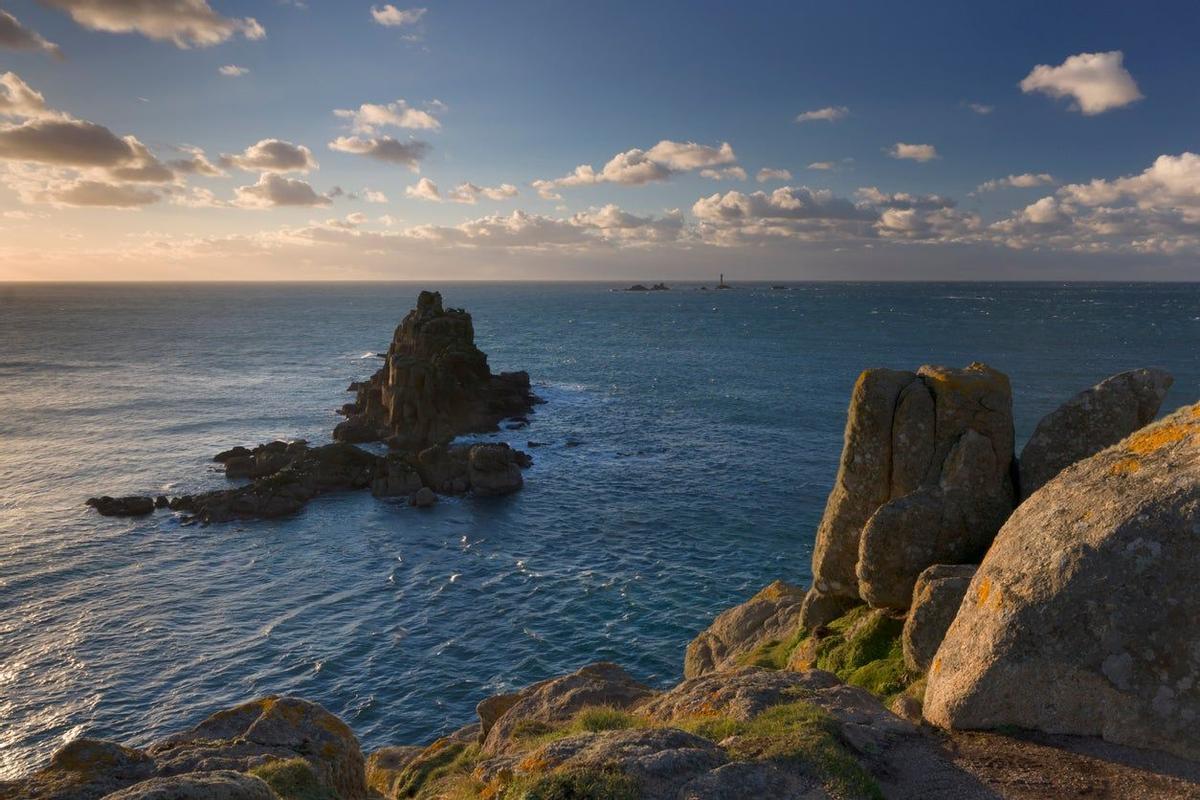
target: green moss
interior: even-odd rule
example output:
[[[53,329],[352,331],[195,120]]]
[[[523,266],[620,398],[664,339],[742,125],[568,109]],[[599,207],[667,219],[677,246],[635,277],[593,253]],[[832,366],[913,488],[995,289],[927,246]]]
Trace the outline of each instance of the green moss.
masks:
[[[904,663],[901,640],[903,621],[875,612],[861,605],[829,625],[830,633],[816,643],[816,667],[833,673],[845,682],[866,689],[886,701],[900,693],[918,677],[907,670]]]
[[[876,800],[884,797],[874,780],[842,745],[837,733],[837,724],[825,711],[807,702],[799,701],[770,707],[748,722],[718,717],[700,718],[674,723],[679,727],[717,742],[734,737],[726,748],[733,758],[749,760],[780,760],[800,762],[806,771],[818,776],[827,792],[840,800]]]
[[[320,784],[309,762],[302,758],[272,761],[248,772],[266,782],[282,800],[336,800],[336,795],[328,788]]]
[[[528,785],[512,785],[504,793],[503,800],[637,800],[641,795],[637,781],[631,777],[615,771],[598,769],[576,769],[552,773],[542,777]]]
[[[540,721],[523,720],[514,727],[514,738],[519,740],[528,749],[580,733],[622,730],[647,726],[646,721],[627,712],[610,706],[591,706],[579,710],[567,722],[555,725]]]
[[[807,637],[807,633],[802,628],[789,638],[780,640],[771,640],[761,644],[753,651],[739,659],[739,663],[744,666],[752,666],[778,670],[785,669],[793,651]]]
[[[405,799],[438,795],[438,784],[446,780],[469,774],[478,760],[479,746],[474,744],[469,745],[447,739],[442,739],[430,746],[401,772],[395,788],[396,795]]]

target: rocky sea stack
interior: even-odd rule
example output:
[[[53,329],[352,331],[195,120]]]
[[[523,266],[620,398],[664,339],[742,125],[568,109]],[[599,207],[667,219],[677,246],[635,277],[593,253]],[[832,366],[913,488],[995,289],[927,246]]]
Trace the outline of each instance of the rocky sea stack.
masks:
[[[386,441],[392,448],[411,451],[450,441],[458,435],[495,431],[502,419],[524,415],[539,401],[531,391],[527,372],[491,373],[486,355],[475,346],[472,318],[464,309],[444,308],[440,292],[421,291],[416,308],[409,312],[396,330],[386,355],[386,363],[369,380],[350,385],[357,397],[341,410],[348,418],[334,429],[334,439],[347,442]]]
[[[234,447],[214,456],[229,479],[250,481],[235,487],[169,498],[140,496],[90,498],[86,503],[104,516],[141,516],[166,507],[203,523],[293,515],[315,496],[340,491],[370,489],[376,497],[408,498],[409,504],[423,509],[436,504],[438,494],[491,496],[510,494],[524,486],[522,471],[532,465],[532,457],[503,443],[452,444],[455,436],[495,431],[502,419],[515,418],[514,425],[527,426],[527,415],[540,400],[531,391],[527,372],[491,374],[486,355],[475,346],[471,316],[462,309],[443,309],[441,294],[422,290],[416,304],[397,329],[387,355],[387,364],[365,382],[350,385],[358,400],[340,409],[349,418],[334,429],[334,443],[312,448],[303,440]],[[390,450],[379,456],[354,444],[386,440]]]

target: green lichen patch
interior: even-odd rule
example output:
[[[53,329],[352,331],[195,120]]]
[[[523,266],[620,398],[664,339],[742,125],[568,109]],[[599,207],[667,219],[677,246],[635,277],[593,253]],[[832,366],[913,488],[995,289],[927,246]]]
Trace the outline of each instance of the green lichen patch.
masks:
[[[739,659],[739,663],[743,666],[751,666],[779,670],[786,668],[791,654],[802,641],[807,638],[807,632],[801,629],[792,636],[785,639],[771,640],[760,644],[756,649]]]
[[[573,769],[554,772],[538,778],[513,784],[506,788],[502,796],[503,800],[637,800],[641,795],[638,783],[634,778],[614,770],[596,769]]]
[[[248,772],[267,783],[281,800],[336,800],[336,795],[327,787],[321,785],[309,762],[302,758],[298,757],[290,759],[273,761],[253,769]]]
[[[735,758],[754,761],[770,760],[800,763],[804,771],[817,777],[830,795],[841,800],[877,800],[883,796],[874,780],[845,748],[838,736],[838,726],[829,713],[810,703],[798,701],[771,707],[747,722],[721,717],[707,717],[675,722],[676,726],[719,743]]]

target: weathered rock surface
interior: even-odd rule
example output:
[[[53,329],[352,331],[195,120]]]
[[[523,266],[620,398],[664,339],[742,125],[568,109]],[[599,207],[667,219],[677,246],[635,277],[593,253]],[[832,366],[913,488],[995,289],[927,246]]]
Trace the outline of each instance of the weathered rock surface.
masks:
[[[1011,388],[1005,375],[981,363],[961,369],[925,365],[917,373],[867,369],[860,377],[852,395],[840,468],[817,534],[813,563],[813,597],[801,615],[801,624],[810,629],[827,621],[836,604],[830,598],[865,601],[874,607],[903,611],[908,607],[917,575],[930,564],[978,561],[1014,505]]]
[[[364,761],[357,739],[346,724],[317,704],[296,698],[268,696],[213,715],[191,730],[162,739],[149,747],[147,752],[154,758],[160,775],[167,776],[218,770],[246,771],[278,759],[303,758],[308,762],[320,784],[346,800],[356,800],[367,797]]]
[[[222,770],[178,775],[170,777],[150,779],[118,792],[106,796],[105,800],[279,800],[270,786],[261,779],[234,771]]]
[[[1200,410],[1200,404],[1182,409],[1098,454],[1065,469],[1017,509],[1001,531],[971,583],[967,595],[931,666],[924,706],[926,718],[939,726],[967,729],[1013,726],[1057,733],[1099,736],[1111,741],[1200,759],[1200,646],[1200,592],[1195,591],[1200,560]]]
[[[94,800],[151,777],[156,773],[153,759],[145,752],[104,740],[81,738],[69,742],[54,753],[48,766],[20,780],[7,783],[0,782],[0,800]]]
[[[95,508],[98,513],[104,516],[143,516],[152,513],[155,509],[155,499],[145,496],[129,496],[121,497],[102,496],[87,499],[86,505]]]
[[[527,372],[491,373],[486,356],[475,345],[471,315],[460,309],[444,309],[440,293],[421,291],[416,306],[398,326],[386,356],[386,364],[366,382],[351,384],[357,398],[348,411],[348,419],[335,428],[334,439],[357,442],[385,439],[397,449],[417,450],[449,441],[458,435],[496,430],[501,419],[528,413],[537,400],[531,391]]]
[[[573,673],[539,682],[521,691],[509,707],[488,725],[481,715],[481,720],[488,728],[483,740],[483,751],[490,755],[501,754],[512,748],[515,729],[522,722],[554,723],[566,720],[577,711],[587,706],[609,706],[619,709],[627,708],[653,694],[650,688],[634,680],[620,667],[614,664],[603,662],[584,667]]]
[[[399,796],[399,785],[403,780],[403,770],[418,757],[425,748],[420,746],[393,746],[382,748],[371,753],[366,760],[366,782],[369,789],[378,793],[387,798]]]
[[[1027,498],[1063,469],[1116,443],[1153,420],[1173,382],[1172,376],[1162,369],[1143,368],[1117,374],[1080,393],[1041,419],[1020,455],[1020,493],[1022,499]]]
[[[226,476],[231,479],[252,478],[259,478],[271,475],[298,461],[302,461],[308,454],[307,442],[301,440],[291,442],[275,441],[249,449],[239,446],[218,454],[213,458],[214,462],[223,464]]]
[[[186,512],[205,522],[219,522],[242,518],[271,518],[295,513],[314,497],[330,492],[362,489],[371,486],[378,468],[379,457],[346,443],[337,443],[310,449],[302,442],[290,444],[278,443],[255,448],[252,466],[246,468],[257,477],[252,483],[236,488],[183,496],[172,499],[169,506],[172,510]],[[235,456],[225,464],[237,463],[246,456]],[[284,444],[283,448],[272,452],[274,444]],[[276,471],[266,472],[267,466],[274,466]]]
[[[753,652],[759,645],[768,641],[788,638],[798,630],[801,606],[805,596],[804,589],[775,580],[747,601],[719,614],[708,628],[697,636],[687,647],[684,663],[684,678],[695,678],[714,671],[721,671],[739,666],[739,659]]]
[[[902,641],[905,663],[910,670],[920,673],[927,672],[936,652],[956,614],[977,567],[973,565],[934,565],[924,570],[917,579],[910,609],[905,621]]]

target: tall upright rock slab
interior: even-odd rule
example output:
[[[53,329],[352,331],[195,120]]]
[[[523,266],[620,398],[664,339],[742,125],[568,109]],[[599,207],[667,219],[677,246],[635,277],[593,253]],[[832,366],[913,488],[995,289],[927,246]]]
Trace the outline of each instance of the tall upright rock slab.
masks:
[[[977,562],[1012,509],[1014,497],[1012,474],[1014,440],[1010,383],[1006,375],[978,362],[962,369],[924,365],[917,373],[888,370],[868,370],[860,376],[851,400],[841,465],[818,532],[813,561],[814,584],[801,616],[804,627],[818,627],[850,603],[863,600],[874,607],[903,611],[909,606],[917,576],[930,564]]]
[[[1020,456],[1020,493],[1022,499],[1027,498],[1063,469],[1116,443],[1153,420],[1173,382],[1173,376],[1161,369],[1143,368],[1117,374],[1080,393],[1040,420]]]
[[[1200,752],[1200,595],[1195,586],[1200,570],[1200,408],[1198,404],[1180,410],[1087,459],[1066,468],[1020,506],[1003,527],[976,574],[930,668],[924,709],[927,720],[947,728],[978,729],[1010,725],[1056,733],[1100,736],[1120,744],[1160,749],[1196,760]]]
[[[417,450],[448,441],[461,434],[494,431],[502,418],[527,413],[537,400],[531,391],[527,372],[491,373],[486,355],[475,346],[472,316],[462,309],[444,309],[440,293],[421,291],[415,308],[408,313],[396,330],[386,356],[386,364],[367,381],[351,385],[357,399],[345,409],[348,419],[334,429],[335,440],[361,442],[384,439],[396,449]]]

